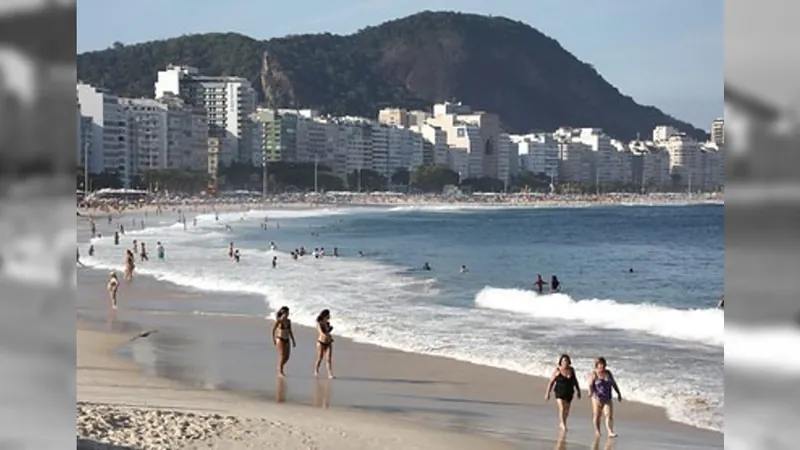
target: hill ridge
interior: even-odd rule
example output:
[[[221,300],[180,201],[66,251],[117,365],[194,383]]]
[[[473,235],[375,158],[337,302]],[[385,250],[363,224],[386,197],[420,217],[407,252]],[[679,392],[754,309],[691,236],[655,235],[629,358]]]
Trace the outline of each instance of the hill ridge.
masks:
[[[456,99],[477,109],[497,113],[510,133],[525,133],[534,130],[553,130],[561,126],[602,128],[613,137],[632,140],[638,134],[649,135],[655,125],[671,125],[698,139],[708,138],[706,133],[649,105],[640,105],[603,78],[592,65],[579,60],[556,40],[521,22],[509,18],[465,13],[424,11],[342,35],[327,33],[299,34],[260,40],[235,32],[201,33],[128,45],[119,45],[78,55],[78,79],[110,89],[119,95],[152,97],[157,72],[170,63],[194,66],[206,75],[237,75],[249,79],[263,99],[259,76],[261,54],[265,51],[279,64],[281,73],[290,83],[293,92],[281,92],[278,96],[298,107],[318,109],[329,114],[375,117],[378,109],[391,106],[428,110],[432,103]]]

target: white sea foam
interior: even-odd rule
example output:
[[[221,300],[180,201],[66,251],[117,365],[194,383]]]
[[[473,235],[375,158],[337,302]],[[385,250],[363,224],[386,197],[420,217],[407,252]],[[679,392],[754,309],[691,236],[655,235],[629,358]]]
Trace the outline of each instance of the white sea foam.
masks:
[[[476,307],[513,312],[536,318],[574,321],[593,327],[634,331],[669,338],[703,343],[716,346],[724,346],[724,317],[722,309],[707,309],[681,310],[649,304],[619,303],[613,300],[588,299],[576,301],[568,295],[563,293],[537,295],[535,292],[516,289],[502,289],[486,287],[477,294],[475,301]]]
[[[303,258],[296,262],[283,252],[268,250],[268,239],[258,248],[242,248],[242,263],[232,263],[226,256],[226,243],[237,235],[223,230],[226,222],[239,231],[245,227],[256,229],[265,216],[271,218],[305,215],[298,218],[336,214],[369,212],[374,210],[355,208],[305,211],[252,211],[244,213],[221,213],[219,223],[212,214],[199,217],[197,228],[172,225],[130,232],[126,240],[146,240],[152,251],[156,239],[167,245],[167,260],[137,263],[137,272],[182,285],[204,290],[249,293],[264,296],[265,305],[189,304],[195,314],[247,314],[265,317],[283,305],[291,307],[294,322],[310,326],[321,309],[332,309],[336,334],[353,340],[411,352],[443,356],[538,376],[549,376],[555,355],[562,351],[564,327],[557,325],[565,319],[596,329],[612,328],[640,334],[631,340],[674,340],[678,345],[683,341],[707,342],[714,349],[721,345],[713,331],[719,320],[714,313],[707,316],[712,330],[702,337],[682,313],[651,306],[630,306],[611,301],[581,301],[555,296],[549,309],[517,310],[521,300],[515,290],[487,288],[476,294],[474,301],[480,308],[455,308],[436,303],[439,293],[435,279],[399,272],[396,267],[361,258]],[[624,381],[627,398],[665,407],[673,419],[695,425],[720,430],[722,425],[722,393],[706,386],[697,386],[695,378],[707,381],[710,377],[698,376],[686,377],[685,368],[655,367],[638,363],[625,366],[619,360],[613,370]],[[121,250],[110,237],[95,240],[96,256],[86,259],[86,264],[100,268],[122,268]],[[598,350],[586,349],[573,357],[576,366],[587,369]],[[276,254],[279,258],[278,270],[270,269],[270,261]],[[673,320],[676,324],[659,327],[659,322]],[[659,315],[657,320],[647,321],[647,314]],[[533,341],[526,333],[531,330],[538,333]],[[120,300],[124,308],[124,290]],[[679,331],[682,325],[691,331]]]

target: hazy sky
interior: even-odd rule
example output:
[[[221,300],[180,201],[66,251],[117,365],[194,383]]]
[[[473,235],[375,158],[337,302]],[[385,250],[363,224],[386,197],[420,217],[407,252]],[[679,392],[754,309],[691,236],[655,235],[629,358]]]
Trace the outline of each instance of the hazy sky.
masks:
[[[312,0],[275,2],[260,0],[138,0],[129,2],[112,0],[80,0],[78,4],[78,52],[108,48],[115,40],[128,44],[192,33],[233,31],[261,39],[285,35],[316,32],[351,33],[361,28],[426,10],[452,10],[504,16],[525,22],[557,40],[579,59],[592,64],[607,80],[640,103],[655,105],[670,114],[708,130],[712,119],[723,114],[724,29],[723,0],[456,0],[346,0],[334,1]]]

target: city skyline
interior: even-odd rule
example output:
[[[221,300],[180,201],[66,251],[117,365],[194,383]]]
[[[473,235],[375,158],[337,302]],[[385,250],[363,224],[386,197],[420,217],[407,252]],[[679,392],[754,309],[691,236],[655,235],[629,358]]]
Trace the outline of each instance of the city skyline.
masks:
[[[347,35],[362,28],[426,10],[447,10],[509,17],[526,23],[555,39],[577,58],[594,66],[608,81],[641,104],[653,105],[667,113],[707,131],[712,119],[723,116],[723,2],[716,0],[707,2],[671,1],[653,1],[645,4],[624,0],[604,5],[545,0],[525,5],[499,0],[490,3],[482,0],[420,2],[416,0],[401,3],[352,1],[346,6],[329,4],[314,0],[315,5],[280,4],[271,6],[268,14],[238,14],[234,11],[258,11],[262,6],[251,0],[234,0],[223,3],[209,3],[200,11],[193,10],[191,21],[177,21],[175,17],[190,17],[181,12],[192,6],[181,0],[166,3],[144,0],[133,4],[84,0],[78,6],[78,52],[106,49],[116,42],[130,44],[179,36],[183,34],[233,31],[261,40],[292,34],[328,32]],[[92,27],[84,24],[101,21],[108,26]]]

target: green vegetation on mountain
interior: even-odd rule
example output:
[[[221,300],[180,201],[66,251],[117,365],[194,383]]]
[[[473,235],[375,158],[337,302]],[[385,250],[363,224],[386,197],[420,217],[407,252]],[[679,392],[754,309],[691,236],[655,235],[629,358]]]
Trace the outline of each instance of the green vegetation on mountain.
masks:
[[[262,41],[232,33],[193,35],[133,45],[116,44],[109,49],[77,55],[79,80],[107,88],[123,96],[152,96],[157,72],[170,63],[194,66],[209,75],[236,75],[252,80],[262,99],[264,95],[259,78],[263,53],[267,50],[270,73],[281,80],[273,94],[286,107],[314,108],[336,115],[346,114],[373,117],[380,108],[390,106],[428,109],[433,102],[457,100],[480,110],[498,113],[505,127],[513,133],[555,129],[560,126],[597,126],[620,139],[632,139],[639,133],[647,136],[655,125],[671,125],[697,138],[705,138],[704,132],[663,113],[655,107],[640,105],[605,80],[592,66],[577,59],[555,41],[529,26],[506,18],[447,12],[423,12],[364,29],[351,35],[316,34],[296,35]]]

